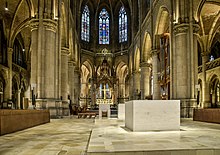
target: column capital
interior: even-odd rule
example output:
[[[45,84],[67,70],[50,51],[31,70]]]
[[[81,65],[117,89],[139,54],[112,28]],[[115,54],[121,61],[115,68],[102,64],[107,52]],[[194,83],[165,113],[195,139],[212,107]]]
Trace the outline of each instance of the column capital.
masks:
[[[76,66],[76,62],[73,60],[69,60],[68,63],[69,66],[75,67]]]
[[[185,23],[181,23],[183,24],[176,24],[174,27],[174,34],[176,34],[187,33],[187,32],[189,28],[189,24]]]
[[[43,22],[43,24],[46,29],[46,30],[50,30],[51,31],[56,32],[57,28],[57,21],[56,20],[48,19],[44,19]]]
[[[30,20],[30,25],[29,25],[31,29],[31,31],[37,30],[39,27],[39,19],[36,19],[34,18]]]
[[[141,72],[138,70],[133,70],[132,75],[139,74]]]
[[[209,52],[207,51],[203,51],[201,54],[202,58],[203,57],[209,56]]]
[[[6,51],[10,54],[13,54],[13,49],[14,48],[8,47],[8,51]]]
[[[152,65],[149,63],[145,62],[141,62],[140,65],[141,69],[143,66],[143,68],[147,67],[151,67]]]
[[[152,49],[151,52],[152,57],[153,56],[158,55],[159,51],[158,53],[158,49]]]
[[[57,31],[57,25],[58,25],[56,20],[48,19],[43,19],[43,25],[47,31],[48,30],[55,32]],[[34,18],[30,20],[30,25],[31,31],[37,30],[39,27],[39,19]]]
[[[201,29],[200,28],[199,24],[193,24],[193,33],[199,33],[197,32]]]
[[[70,54],[69,49],[70,48],[65,47],[61,47],[61,55],[69,55]]]

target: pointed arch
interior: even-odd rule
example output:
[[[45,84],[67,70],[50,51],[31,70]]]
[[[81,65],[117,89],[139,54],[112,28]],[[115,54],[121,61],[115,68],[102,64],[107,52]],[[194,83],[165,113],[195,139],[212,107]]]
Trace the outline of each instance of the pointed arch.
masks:
[[[215,108],[220,106],[220,82],[219,77],[215,74],[213,75],[212,76],[209,83],[209,90],[210,92],[209,91],[210,97],[211,107]]]
[[[128,67],[125,62],[121,61],[116,67],[116,76],[120,77],[118,78],[121,79],[126,77],[126,74],[128,74]]]
[[[140,51],[138,47],[136,47],[134,58],[134,67],[135,71],[139,71],[140,65]]]
[[[150,58],[151,47],[152,47],[151,41],[151,37],[149,33],[147,32],[145,32],[143,44],[142,55],[142,60],[143,62],[147,62]]]
[[[90,78],[93,74],[93,68],[91,62],[89,60],[85,60],[82,64],[81,68],[82,67],[84,66],[87,71],[88,71],[89,75]]]
[[[167,32],[169,25],[169,13],[167,8],[163,6],[159,9],[159,11],[157,17],[157,18],[156,22],[157,20],[155,31],[155,35],[159,35],[164,33]]]

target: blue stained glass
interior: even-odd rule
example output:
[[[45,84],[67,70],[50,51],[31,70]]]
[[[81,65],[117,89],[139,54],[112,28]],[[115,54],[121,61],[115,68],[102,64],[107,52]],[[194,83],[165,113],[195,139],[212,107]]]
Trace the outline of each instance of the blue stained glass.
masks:
[[[121,43],[127,41],[127,14],[124,8],[124,7],[123,5],[120,9],[119,14],[119,42]]]
[[[99,15],[99,44],[109,44],[109,15],[105,8],[103,8]]]
[[[81,39],[85,41],[89,42],[90,25],[90,20],[89,9],[87,5],[86,4],[82,13],[81,28]]]

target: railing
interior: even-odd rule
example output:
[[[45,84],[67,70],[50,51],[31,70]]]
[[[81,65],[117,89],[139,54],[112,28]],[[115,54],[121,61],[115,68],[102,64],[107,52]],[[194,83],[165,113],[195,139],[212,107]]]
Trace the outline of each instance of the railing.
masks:
[[[212,69],[216,67],[220,66],[220,58],[217,59],[210,62],[206,63],[206,68],[207,70]]]
[[[14,63],[12,63],[12,70],[15,72],[19,72],[21,71],[25,73],[28,71],[26,69]]]
[[[216,59],[212,61],[206,63],[206,70],[209,70],[220,66],[220,58]],[[198,67],[198,73],[201,73],[202,71],[202,65]]]

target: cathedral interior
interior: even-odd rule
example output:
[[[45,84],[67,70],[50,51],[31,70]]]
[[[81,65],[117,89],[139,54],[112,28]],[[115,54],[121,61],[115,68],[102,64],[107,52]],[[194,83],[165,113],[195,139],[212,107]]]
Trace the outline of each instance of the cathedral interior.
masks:
[[[100,103],[105,103],[115,105],[131,100],[171,100],[176,99],[181,100],[181,117],[192,117],[191,112],[194,107],[205,108],[209,107],[216,108],[220,106],[219,70],[220,44],[220,20],[219,15],[220,5],[218,0],[196,0],[192,1],[169,0],[165,1],[135,0],[45,0],[2,0],[0,14],[0,98],[1,108],[26,109],[30,108],[43,109],[50,109],[52,116],[54,107],[61,107],[64,115],[68,115],[68,105],[70,101],[72,105],[91,108]]]
[[[59,118],[73,114],[79,108],[90,110],[96,110],[100,104],[108,104],[116,110],[119,104],[125,104],[129,101],[136,100],[180,100],[180,118],[193,118],[193,109],[220,109],[220,0],[214,0],[0,0],[0,109],[25,110],[49,110],[51,118]]]

